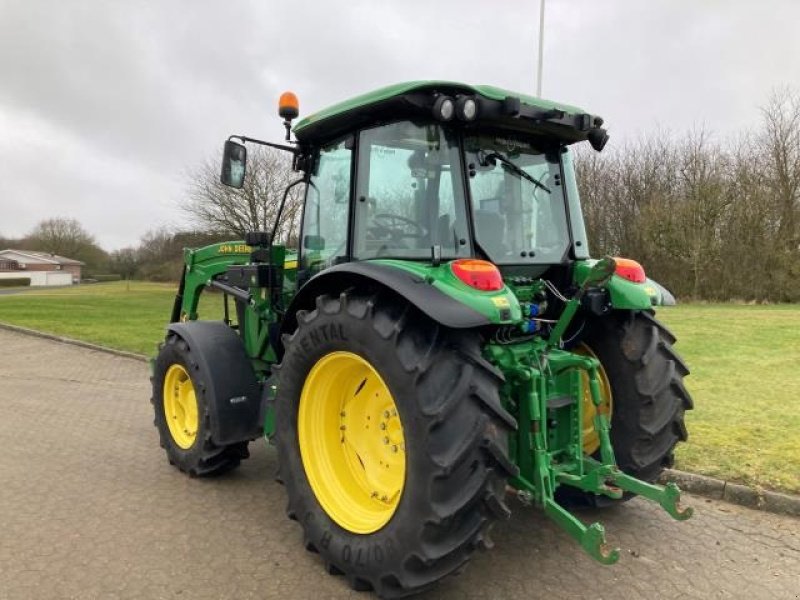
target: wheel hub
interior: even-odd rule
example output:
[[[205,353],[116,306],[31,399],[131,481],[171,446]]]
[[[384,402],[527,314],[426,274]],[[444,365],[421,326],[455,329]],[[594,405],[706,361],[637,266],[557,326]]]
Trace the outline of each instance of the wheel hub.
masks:
[[[173,441],[181,448],[185,450],[193,446],[196,440],[198,425],[198,411],[196,395],[191,379],[185,368],[181,364],[171,364],[165,375],[163,393],[163,402],[166,421]]]
[[[359,355],[349,352],[337,351],[323,356],[311,369],[302,390],[298,415],[298,439],[304,468],[313,492],[323,508],[337,524],[354,533],[371,533],[383,527],[391,518],[399,503],[405,479],[406,453],[402,424],[393,398],[386,384],[371,364]]]

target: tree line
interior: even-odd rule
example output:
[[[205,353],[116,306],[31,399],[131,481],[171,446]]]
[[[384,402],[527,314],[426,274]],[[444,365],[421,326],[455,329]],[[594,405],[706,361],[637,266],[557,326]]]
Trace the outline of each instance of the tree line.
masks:
[[[758,125],[728,141],[716,141],[705,129],[694,130],[681,137],[658,133],[600,154],[581,149],[576,160],[580,193],[593,255],[610,254],[634,258],[642,263],[649,275],[684,299],[800,302],[800,96],[788,90],[774,92],[762,108]]]
[[[41,221],[26,235],[21,238],[12,238],[0,236],[0,250],[10,249],[46,252],[85,262],[84,273],[105,273],[107,268],[108,255],[95,241],[94,237],[84,229],[77,220],[68,218],[52,218]]]
[[[287,185],[299,177],[291,169],[291,161],[284,152],[256,148],[248,158],[248,169],[244,189],[234,190],[219,182],[219,157],[207,160],[189,175],[186,200],[181,207],[186,216],[186,228],[161,227],[142,234],[137,244],[108,252],[101,248],[90,233],[76,219],[60,217],[43,220],[22,238],[0,237],[0,248],[49,252],[84,262],[83,275],[85,280],[138,279],[157,281],[177,281],[181,274],[184,248],[195,248],[218,242],[244,238],[246,231],[270,231],[277,215],[277,209]],[[301,186],[297,186],[289,193],[277,237],[292,246],[296,246],[299,226]]]
[[[96,243],[94,237],[75,219],[59,217],[43,220],[26,235],[20,238],[11,238],[0,236],[0,249],[10,249],[46,252],[85,262],[82,272],[84,280],[140,279],[158,281],[174,281],[179,278],[183,262],[183,247],[197,247],[231,238],[229,233],[202,231],[173,231],[163,228],[147,232],[140,239],[138,245],[107,252]]]

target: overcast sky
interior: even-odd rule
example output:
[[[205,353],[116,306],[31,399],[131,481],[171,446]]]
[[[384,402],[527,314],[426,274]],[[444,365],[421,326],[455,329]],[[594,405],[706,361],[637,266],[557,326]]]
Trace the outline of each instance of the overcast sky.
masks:
[[[186,187],[187,172],[216,152],[229,133],[240,133],[280,141],[283,129],[276,115],[276,99],[285,88],[298,93],[302,116],[352,95],[398,81],[433,78],[492,84],[518,91],[534,92],[539,1],[409,0],[247,1],[83,1],[0,0],[0,236],[22,236],[42,219],[54,216],[75,217],[107,251],[136,243],[141,234],[155,227],[188,225],[177,207]],[[787,84],[800,92],[800,2],[793,0],[546,0],[543,96],[573,104],[604,117],[612,139],[608,147],[660,127],[679,132],[701,124],[722,137],[758,121],[758,109],[773,88]]]

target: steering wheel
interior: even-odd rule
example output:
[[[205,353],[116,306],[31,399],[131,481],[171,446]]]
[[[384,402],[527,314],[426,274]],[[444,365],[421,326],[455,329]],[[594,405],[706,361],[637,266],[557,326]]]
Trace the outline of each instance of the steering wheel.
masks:
[[[392,237],[421,239],[427,237],[427,230],[414,220],[399,215],[387,213],[373,215],[372,220],[377,227],[388,230]]]

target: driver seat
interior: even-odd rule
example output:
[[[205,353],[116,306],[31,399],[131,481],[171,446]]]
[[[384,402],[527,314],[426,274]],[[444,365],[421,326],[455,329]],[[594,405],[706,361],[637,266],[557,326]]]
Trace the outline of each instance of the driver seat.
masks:
[[[475,209],[474,216],[477,243],[493,258],[509,255],[509,249],[504,242],[505,230],[505,221],[501,214],[494,211]]]

